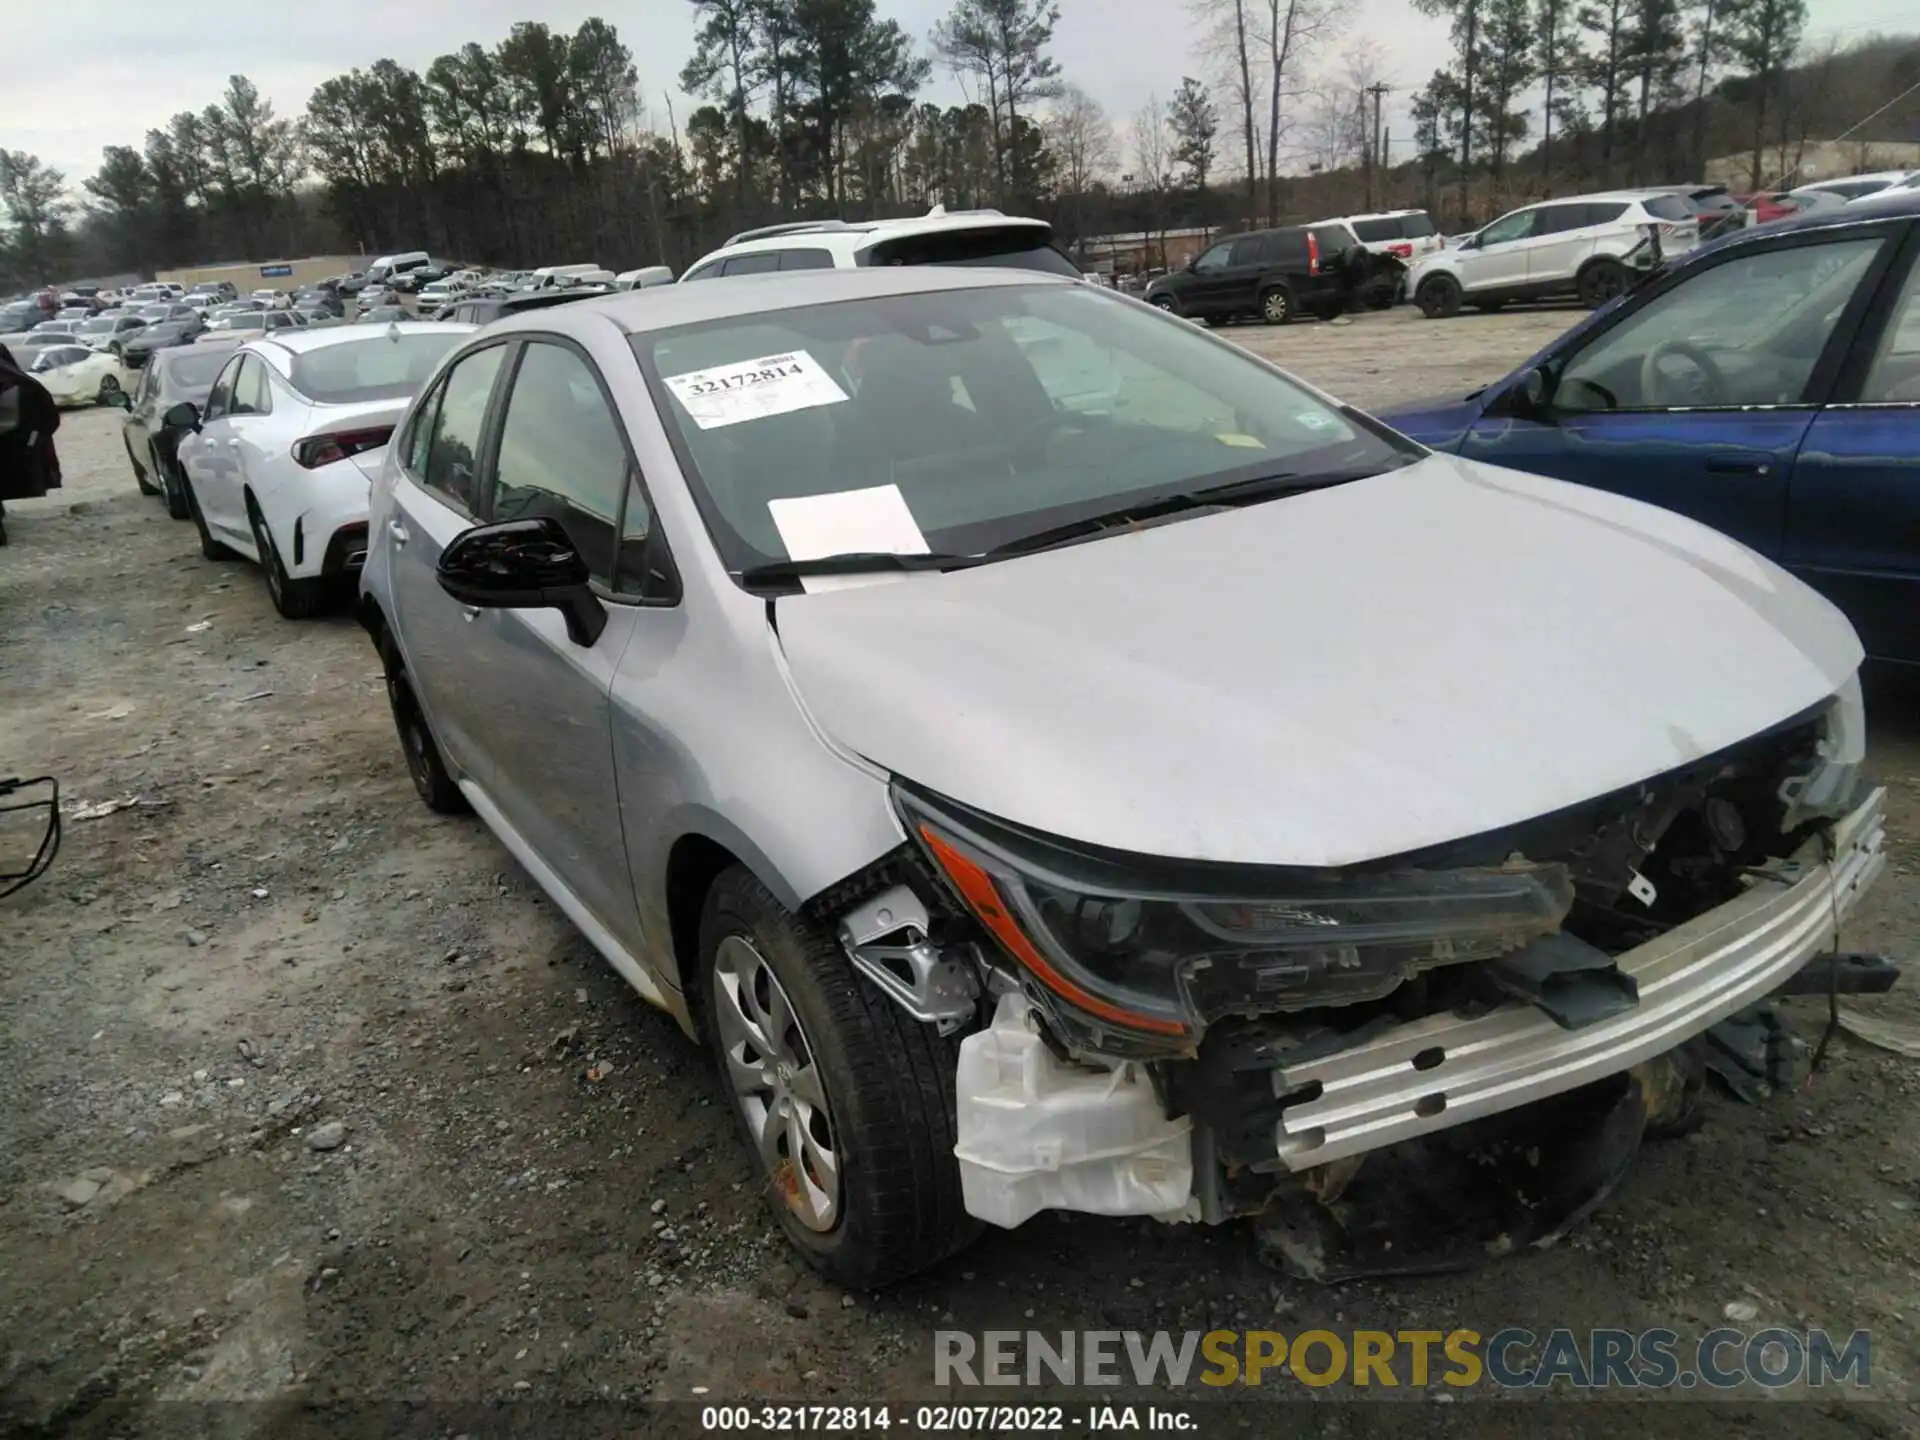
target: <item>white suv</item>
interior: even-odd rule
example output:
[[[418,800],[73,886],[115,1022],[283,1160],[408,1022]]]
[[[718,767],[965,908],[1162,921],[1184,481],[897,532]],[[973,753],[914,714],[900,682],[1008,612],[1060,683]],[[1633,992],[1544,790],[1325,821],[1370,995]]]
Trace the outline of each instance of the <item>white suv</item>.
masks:
[[[1445,244],[1428,212],[1421,208],[1338,217],[1336,223],[1345,224],[1354,234],[1361,245],[1374,254],[1390,255],[1410,264],[1444,248]]]
[[[1456,314],[1463,303],[1488,312],[1510,301],[1574,297],[1589,307],[1598,307],[1626,290],[1634,268],[1651,261],[1648,233],[1657,233],[1661,252],[1669,256],[1692,248],[1699,239],[1699,217],[1685,198],[1669,191],[1618,191],[1539,202],[1507,213],[1464,240],[1416,263],[1407,280],[1407,292],[1430,319]]]
[[[1081,277],[1080,269],[1054,245],[1051,227],[1045,221],[1007,216],[996,210],[947,211],[938,204],[924,217],[856,222],[825,220],[774,225],[741,233],[685,270],[678,284],[735,275],[807,269],[929,264],[1010,267]]]

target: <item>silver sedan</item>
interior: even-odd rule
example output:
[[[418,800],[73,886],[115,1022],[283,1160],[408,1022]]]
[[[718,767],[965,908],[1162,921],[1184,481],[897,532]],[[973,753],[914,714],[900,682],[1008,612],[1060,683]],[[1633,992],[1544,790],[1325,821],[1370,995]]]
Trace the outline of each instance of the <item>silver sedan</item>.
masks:
[[[1858,641],[1835,608],[1770,563],[1691,521],[1626,499],[1431,453],[1222,340],[1104,288],[991,268],[890,268],[747,277],[578,302],[501,320],[453,348],[400,423],[374,485],[362,601],[414,785],[435,811],[473,810],[637,991],[706,1042],[783,1228],[805,1258],[842,1284],[879,1285],[941,1260],[987,1223],[1015,1226],[1042,1208],[1211,1222],[1340,1193],[1360,1157],[1656,1065],[1688,1096],[1682,1043],[1794,975],[1882,866],[1879,800],[1855,793],[1863,745]]]

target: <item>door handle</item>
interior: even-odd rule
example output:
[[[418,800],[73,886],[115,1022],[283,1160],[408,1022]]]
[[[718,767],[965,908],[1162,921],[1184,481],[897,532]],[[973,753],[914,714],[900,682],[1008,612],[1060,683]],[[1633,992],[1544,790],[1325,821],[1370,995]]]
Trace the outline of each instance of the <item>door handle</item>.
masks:
[[[409,530],[397,519],[390,519],[387,524],[388,532],[394,543],[404,545],[410,538]]]
[[[1709,459],[1706,463],[1707,472],[1715,474],[1764,476],[1770,472],[1770,465],[1767,461],[1724,458],[1722,459]]]

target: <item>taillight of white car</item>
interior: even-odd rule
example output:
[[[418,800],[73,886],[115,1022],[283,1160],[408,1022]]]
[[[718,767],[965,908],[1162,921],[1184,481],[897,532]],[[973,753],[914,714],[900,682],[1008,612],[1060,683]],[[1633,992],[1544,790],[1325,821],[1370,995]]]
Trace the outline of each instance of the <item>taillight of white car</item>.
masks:
[[[388,424],[356,430],[324,433],[303,438],[293,445],[291,453],[296,463],[307,469],[317,469],[384,446],[389,442],[394,426]]]

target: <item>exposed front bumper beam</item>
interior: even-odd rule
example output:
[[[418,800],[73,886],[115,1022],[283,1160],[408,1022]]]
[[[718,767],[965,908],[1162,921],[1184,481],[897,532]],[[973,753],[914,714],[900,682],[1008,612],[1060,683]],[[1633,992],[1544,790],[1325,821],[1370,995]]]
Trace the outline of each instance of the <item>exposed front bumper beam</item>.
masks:
[[[1673,1048],[1776,989],[1822,951],[1836,945],[1838,922],[1883,871],[1885,790],[1877,790],[1832,828],[1832,861],[1817,838],[1773,871],[1753,877],[1748,892],[1616,958],[1617,967],[1638,986],[1635,1006],[1578,1030],[1565,1030],[1534,1008],[1516,1003],[1479,1016],[1433,1015],[1377,1033],[1357,1045],[1275,1071],[1275,1093],[1285,1096],[1318,1083],[1318,1095],[1286,1109],[1275,1134],[1279,1156],[1290,1170],[1302,1171],[1546,1098],[1622,1071]]]

